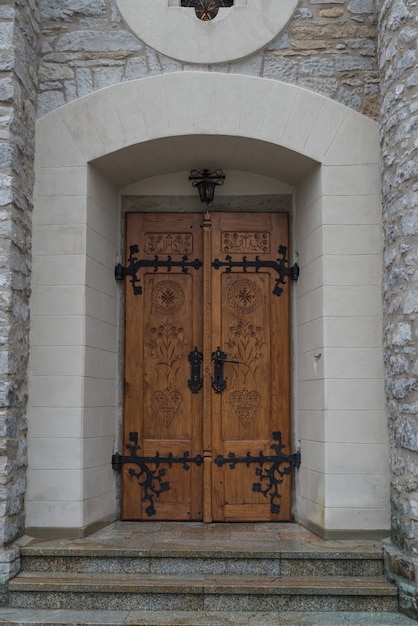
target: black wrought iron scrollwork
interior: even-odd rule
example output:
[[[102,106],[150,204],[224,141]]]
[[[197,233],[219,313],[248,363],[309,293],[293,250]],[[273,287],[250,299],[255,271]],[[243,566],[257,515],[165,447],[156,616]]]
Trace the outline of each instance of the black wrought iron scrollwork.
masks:
[[[203,355],[196,346],[195,349],[189,353],[188,358],[191,365],[191,377],[188,381],[188,386],[193,394],[198,394],[203,387],[203,380],[201,376],[201,366],[203,359]]]
[[[293,280],[297,280],[299,276],[299,267],[296,262],[292,267],[287,267],[288,262],[286,258],[287,251],[287,247],[280,245],[277,253],[281,256],[275,260],[261,260],[258,255],[253,261],[247,260],[246,256],[242,257],[242,261],[234,261],[230,255],[225,256],[225,261],[215,259],[212,263],[212,267],[216,270],[225,267],[227,274],[231,272],[233,268],[242,268],[245,273],[249,268],[253,268],[258,272],[263,268],[270,268],[276,271],[279,277],[275,279],[275,286],[272,293],[276,296],[280,296],[283,291],[281,285],[286,284],[285,277],[288,276]]]
[[[249,467],[253,462],[260,465],[255,471],[260,480],[252,484],[252,492],[261,493],[266,497],[270,497],[270,507],[271,513],[276,514],[280,513],[280,506],[279,501],[281,497],[279,493],[278,488],[283,482],[284,477],[292,472],[292,467],[299,468],[301,463],[301,455],[299,451],[293,454],[284,454],[282,451],[285,446],[282,442],[282,436],[280,431],[272,432],[272,438],[276,443],[272,444],[271,449],[275,450],[275,455],[266,455],[261,452],[256,456],[251,455],[249,451],[245,457],[237,457],[234,453],[230,452],[226,457],[219,455],[214,461],[217,466],[221,467],[228,464],[230,469],[235,469],[236,465],[243,463]],[[263,467],[267,464],[271,464],[270,467]],[[284,467],[280,467],[284,464],[288,464]]]
[[[161,456],[157,451],[154,457],[137,455],[140,448],[138,444],[138,432],[130,432],[129,437],[130,443],[125,445],[131,454],[124,456],[116,452],[112,457],[112,466],[114,470],[120,470],[123,464],[136,464],[139,468],[138,472],[132,468],[129,469],[129,474],[133,477],[137,478],[139,485],[143,488],[144,492],[142,499],[143,502],[150,502],[145,510],[146,514],[150,517],[156,514],[154,502],[154,498],[159,497],[160,493],[170,490],[170,482],[162,480],[166,475],[166,468],[160,465],[166,465],[169,469],[175,464],[181,464],[187,472],[192,464],[199,466],[203,464],[203,458],[200,454],[192,458],[189,452],[184,452],[182,457],[175,457],[170,453],[166,456]],[[149,467],[150,464],[154,466],[153,468]]]
[[[160,259],[158,255],[154,255],[154,259],[139,259],[135,256],[139,253],[139,246],[136,244],[130,246],[130,255],[128,259],[128,266],[124,267],[121,263],[115,267],[115,279],[121,281],[126,276],[130,276],[134,295],[142,295],[142,287],[140,284],[141,279],[137,275],[138,270],[142,268],[153,268],[155,273],[161,268],[166,268],[169,273],[173,267],[180,267],[183,273],[187,273],[189,268],[193,268],[197,270],[202,266],[202,262],[197,258],[192,261],[188,261],[188,256],[184,255],[180,261],[174,261],[170,255],[165,259]]]

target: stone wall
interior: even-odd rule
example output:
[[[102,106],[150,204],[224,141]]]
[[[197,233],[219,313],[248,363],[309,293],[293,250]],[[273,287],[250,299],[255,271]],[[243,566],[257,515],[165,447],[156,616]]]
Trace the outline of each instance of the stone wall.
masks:
[[[373,118],[377,118],[379,107],[378,71],[376,57],[376,20],[373,0],[300,0],[298,8],[288,26],[266,49],[238,62],[205,66],[182,63],[159,54],[141,42],[125,25],[113,0],[40,0],[43,23],[43,50],[40,74],[40,88],[38,112],[40,116],[62,105],[97,89],[128,80],[170,72],[196,70],[228,72],[265,77],[298,84],[330,97]]]
[[[24,532],[24,497],[26,486],[27,449],[26,440],[27,422],[26,418],[27,370],[29,343],[29,312],[31,236],[31,217],[33,184],[34,130],[40,38],[39,13],[36,0],[4,0],[0,6],[0,258],[0,545],[6,546]],[[0,549],[0,603],[4,602],[5,582],[16,573],[19,565],[17,548],[5,548]]]
[[[418,117],[417,22],[418,10],[415,3],[410,0],[380,0],[380,64],[382,97],[381,120],[381,141],[383,161],[383,209],[385,250],[384,265],[384,314],[386,389],[391,447],[390,462],[393,476],[391,493],[392,507],[392,545],[387,546],[386,557],[389,574],[397,580],[401,591],[401,607],[418,618],[418,495],[418,353],[417,349],[418,329],[418,147],[417,139]]]

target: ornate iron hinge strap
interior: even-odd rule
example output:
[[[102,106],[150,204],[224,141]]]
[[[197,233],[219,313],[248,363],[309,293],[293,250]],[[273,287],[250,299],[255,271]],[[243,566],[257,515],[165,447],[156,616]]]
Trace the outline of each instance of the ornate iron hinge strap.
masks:
[[[129,469],[129,474],[138,479],[138,484],[144,489],[143,502],[150,502],[145,511],[149,517],[155,515],[156,511],[154,504],[154,498],[159,497],[160,493],[170,490],[170,485],[168,481],[162,481],[166,474],[166,469],[160,465],[165,465],[171,468],[173,464],[181,464],[187,472],[190,468],[191,463],[201,467],[204,458],[200,455],[191,458],[189,452],[185,451],[182,457],[175,457],[170,453],[166,456],[160,456],[158,451],[154,457],[140,456],[137,453],[140,449],[137,432],[130,432],[129,437],[130,443],[125,445],[131,454],[124,456],[117,453],[112,456],[112,466],[114,470],[120,470],[123,464],[136,464],[139,468],[138,472],[132,468]],[[154,469],[149,468],[149,464],[155,465]]]
[[[142,295],[142,286],[139,284],[141,279],[137,277],[138,270],[145,267],[153,268],[156,273],[160,268],[166,268],[169,273],[173,267],[180,267],[183,273],[187,273],[190,267],[198,270],[202,265],[202,261],[196,258],[192,261],[188,261],[188,256],[184,255],[180,261],[174,261],[170,255],[165,259],[160,259],[158,255],[154,255],[154,259],[138,259],[135,255],[139,253],[139,246],[135,244],[130,246],[130,255],[128,259],[129,266],[125,267],[121,264],[116,265],[115,270],[115,279],[119,281],[123,280],[124,276],[130,276],[134,295]]]
[[[299,276],[299,267],[296,262],[292,267],[287,267],[288,262],[286,258],[287,251],[287,247],[281,245],[278,249],[278,254],[282,256],[274,260],[261,260],[257,254],[255,260],[249,261],[245,255],[241,261],[234,261],[230,255],[225,256],[225,261],[215,259],[212,263],[212,267],[217,270],[224,266],[229,274],[234,267],[242,268],[245,273],[247,269],[254,268],[258,273],[261,268],[270,268],[276,271],[279,276],[275,281],[276,283],[272,293],[276,296],[280,296],[283,290],[279,284],[285,284],[285,277],[288,276],[293,280],[297,280]]]
[[[293,467],[299,468],[301,463],[301,455],[299,451],[293,454],[284,454],[281,450],[285,447],[282,441],[282,437],[281,432],[272,432],[272,439],[278,443],[272,444],[271,448],[275,451],[276,455],[264,455],[261,451],[258,456],[254,456],[249,453],[244,457],[237,457],[234,453],[230,452],[227,457],[220,455],[213,461],[220,467],[228,463],[230,469],[235,469],[237,464],[244,463],[248,466],[255,463],[260,465],[255,471],[260,480],[254,483],[252,487],[253,492],[261,493],[266,497],[270,496],[270,507],[271,513],[276,514],[280,513],[280,506],[279,501],[281,497],[278,491],[279,484],[282,484],[284,477],[290,473]],[[266,463],[272,464],[269,468],[263,468]],[[288,465],[283,468],[280,466],[284,464]],[[266,481],[263,486],[263,481]]]

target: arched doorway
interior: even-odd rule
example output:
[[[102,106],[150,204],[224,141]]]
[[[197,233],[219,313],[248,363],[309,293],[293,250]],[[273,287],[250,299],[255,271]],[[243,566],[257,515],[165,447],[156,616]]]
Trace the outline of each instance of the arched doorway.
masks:
[[[270,176],[295,186],[292,230],[302,272],[295,294],[293,369],[294,443],[301,446],[302,465],[297,481],[294,513],[297,520],[322,534],[383,530],[389,526],[386,440],[381,359],[379,158],[377,128],[374,122],[328,99],[298,87],[264,79],[189,72],[156,77],[115,86],[87,96],[46,116],[37,123],[37,180],[34,219],[34,263],[30,400],[30,467],[26,522],[31,529],[66,529],[67,534],[80,533],[117,516],[116,482],[108,459],[120,442],[115,440],[115,425],[121,396],[118,372],[118,293],[113,274],[115,259],[120,261],[120,189],[138,180],[200,166],[213,166]],[[369,272],[361,272],[366,262]]]

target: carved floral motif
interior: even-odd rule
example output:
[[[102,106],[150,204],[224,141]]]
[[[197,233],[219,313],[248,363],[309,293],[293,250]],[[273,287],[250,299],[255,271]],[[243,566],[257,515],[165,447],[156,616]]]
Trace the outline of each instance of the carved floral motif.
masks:
[[[148,355],[154,362],[154,366],[158,374],[158,379],[163,387],[163,389],[156,390],[152,395],[152,402],[157,411],[158,416],[166,427],[170,424],[183,400],[182,394],[175,389],[177,376],[180,366],[180,361],[185,358],[186,343],[184,341],[184,328],[175,326],[167,320],[158,326],[150,327],[150,338],[146,345],[148,349]]]
[[[228,302],[233,309],[237,312],[247,314],[252,313],[257,310],[262,302],[262,292],[258,285],[253,281],[246,279],[236,281],[229,287],[227,296]]]
[[[157,254],[161,253],[182,254],[190,255],[193,251],[193,235],[190,233],[146,233],[145,238],[144,249],[146,254]]]
[[[152,305],[155,310],[163,314],[172,314],[180,311],[184,304],[185,300],[185,295],[182,286],[173,280],[166,280],[158,283],[153,287],[152,294]]]
[[[270,253],[270,232],[253,232],[229,231],[222,233],[222,251],[226,253],[236,252],[239,253]]]

